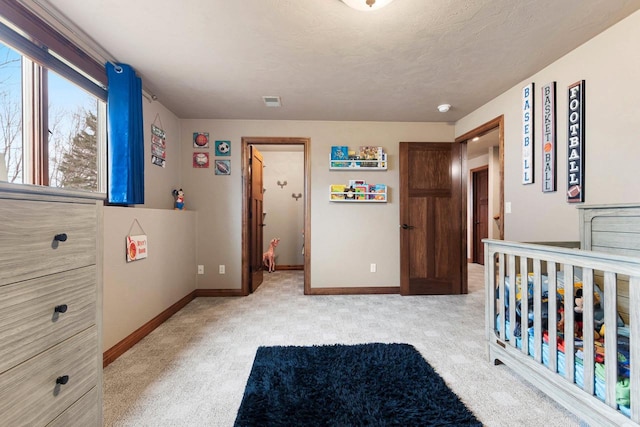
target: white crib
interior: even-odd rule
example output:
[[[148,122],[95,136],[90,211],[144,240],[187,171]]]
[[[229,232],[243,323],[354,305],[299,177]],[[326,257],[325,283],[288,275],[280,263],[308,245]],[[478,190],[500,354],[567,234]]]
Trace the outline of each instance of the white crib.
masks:
[[[581,250],[552,246],[489,240],[485,240],[486,332],[490,360],[496,363],[502,362],[568,409],[593,426],[621,425],[640,426],[640,205],[619,205],[615,206],[583,206],[580,210]],[[575,313],[576,294],[582,297],[583,313]],[[603,332],[604,338],[597,337],[597,331]],[[564,326],[556,327],[562,319]]]

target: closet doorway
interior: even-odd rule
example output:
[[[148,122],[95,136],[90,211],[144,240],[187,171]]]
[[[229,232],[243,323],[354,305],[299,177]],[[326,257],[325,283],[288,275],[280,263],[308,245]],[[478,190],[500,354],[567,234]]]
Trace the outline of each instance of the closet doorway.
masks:
[[[306,295],[310,288],[310,193],[309,138],[243,137],[241,142],[242,190],[243,194],[242,207],[242,290],[245,295],[252,293],[260,286],[263,277],[262,262],[262,254],[272,238],[278,237],[282,239],[276,252],[280,258],[278,269],[304,269],[304,291]],[[297,211],[303,208],[301,225],[297,217],[291,224],[297,224],[295,232],[287,231],[289,237],[274,235],[282,232],[283,218],[275,217],[277,213],[284,204]],[[277,159],[287,154],[301,162],[303,170],[303,179],[288,180],[282,165],[278,166]],[[269,211],[269,204],[264,201],[270,197],[278,200],[272,207],[271,217]],[[270,156],[274,161],[269,171]],[[299,261],[301,255],[302,266]],[[273,206],[278,208],[275,212]]]

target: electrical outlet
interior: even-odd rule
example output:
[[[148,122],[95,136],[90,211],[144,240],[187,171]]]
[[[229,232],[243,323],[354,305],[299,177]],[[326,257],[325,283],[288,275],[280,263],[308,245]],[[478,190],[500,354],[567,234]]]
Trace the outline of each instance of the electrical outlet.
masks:
[[[219,265],[219,274],[225,274],[225,265]]]
[[[198,273],[199,275],[203,275],[204,273],[204,265],[198,265]]]
[[[371,273],[375,273],[377,270],[377,265],[375,263],[371,263],[373,264],[370,264],[370,271]]]

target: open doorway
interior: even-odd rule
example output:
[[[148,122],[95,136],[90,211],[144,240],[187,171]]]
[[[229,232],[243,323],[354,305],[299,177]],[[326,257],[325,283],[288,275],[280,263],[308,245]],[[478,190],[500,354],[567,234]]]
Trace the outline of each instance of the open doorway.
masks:
[[[490,223],[489,216],[489,165],[470,170],[471,178],[471,208],[470,212],[471,216],[471,225],[470,229],[472,238],[471,243],[471,258],[472,262],[484,265],[484,246],[481,240],[489,237],[489,227]]]
[[[504,116],[500,116],[457,138],[455,142],[466,143],[467,147],[467,164],[470,170],[469,177],[469,192],[468,209],[468,261],[482,264],[484,255],[481,240],[485,237],[504,240]],[[488,175],[485,182],[482,175],[483,168],[487,170]],[[486,211],[484,210],[482,205],[485,201],[481,199],[486,199]],[[486,195],[481,187],[487,185]]]
[[[304,287],[306,295],[310,287],[310,195],[309,138],[243,137],[241,150],[242,156],[243,197],[242,246],[242,293],[247,295],[256,290],[262,280],[261,259],[264,248],[268,246],[269,240],[277,235],[283,228],[278,228],[274,214],[269,217],[269,211],[264,209],[264,199],[269,197],[265,190],[285,194],[284,190],[290,190],[286,177],[278,178],[267,173],[267,178],[276,181],[267,185],[264,182],[263,155],[275,152],[300,152],[303,165],[302,187],[285,193],[289,196],[288,203],[295,204],[296,209],[302,208],[302,218],[294,221],[303,223],[296,229],[297,234],[287,242],[289,254],[282,253],[289,260],[279,268],[304,270]],[[300,258],[291,254],[299,250]],[[277,159],[278,155],[272,154],[272,158]]]

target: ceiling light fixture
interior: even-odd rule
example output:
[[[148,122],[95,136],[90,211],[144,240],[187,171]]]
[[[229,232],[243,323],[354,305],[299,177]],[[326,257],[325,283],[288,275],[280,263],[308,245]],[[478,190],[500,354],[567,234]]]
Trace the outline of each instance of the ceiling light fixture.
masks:
[[[480,138],[477,136],[473,138],[471,138],[473,139],[470,141],[475,142],[479,141]]]
[[[450,104],[442,104],[437,107],[439,112],[444,113],[448,112],[450,110],[451,106]]]
[[[367,11],[378,10],[391,3],[394,0],[342,0],[343,3],[354,9],[362,11]]]

